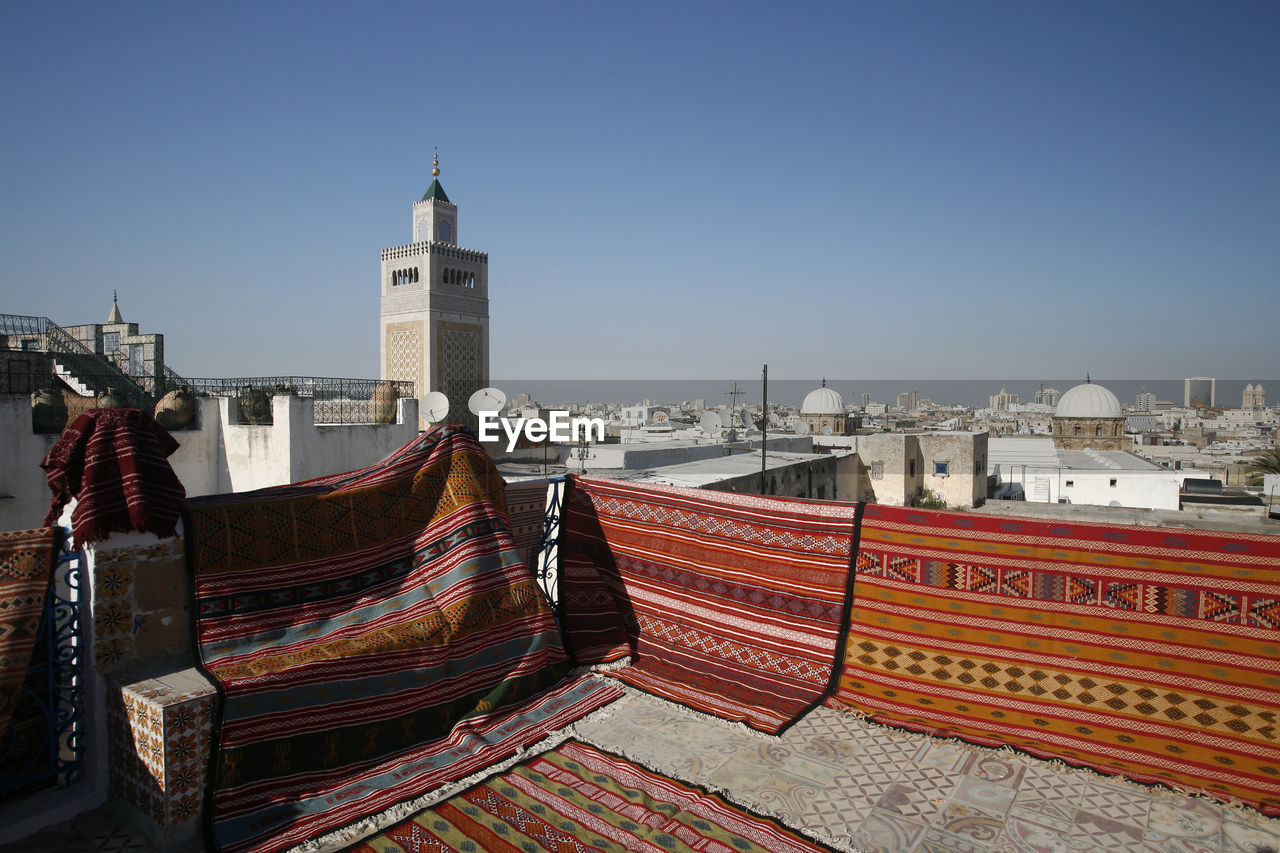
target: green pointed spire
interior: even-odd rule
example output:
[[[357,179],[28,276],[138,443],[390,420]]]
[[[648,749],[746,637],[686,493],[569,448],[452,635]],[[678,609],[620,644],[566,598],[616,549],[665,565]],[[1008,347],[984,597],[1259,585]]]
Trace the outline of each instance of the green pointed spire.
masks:
[[[451,203],[439,182],[438,177],[440,173],[437,148],[434,152],[433,157],[433,180],[423,197],[421,201],[436,200]]]
[[[432,199],[451,203],[445,192],[437,179],[434,179],[424,195],[422,201],[432,200]]]

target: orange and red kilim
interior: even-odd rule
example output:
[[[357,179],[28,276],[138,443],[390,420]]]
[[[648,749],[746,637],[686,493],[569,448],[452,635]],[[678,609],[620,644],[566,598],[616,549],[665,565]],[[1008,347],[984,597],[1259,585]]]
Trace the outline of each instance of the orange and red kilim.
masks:
[[[1149,783],[1161,783],[1249,803],[1267,814],[1280,814],[1280,536],[1018,519],[868,505],[861,529],[854,610],[840,685],[831,705],[858,709],[885,723],[990,745],[1004,745]]]

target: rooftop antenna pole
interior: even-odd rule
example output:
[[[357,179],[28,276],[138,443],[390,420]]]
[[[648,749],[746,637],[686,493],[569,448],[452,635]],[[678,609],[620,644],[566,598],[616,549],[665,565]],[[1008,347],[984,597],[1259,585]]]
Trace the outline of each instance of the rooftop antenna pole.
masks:
[[[763,398],[761,427],[762,433],[761,456],[761,495],[766,494],[766,466],[767,444],[767,432],[769,420],[768,413],[767,382],[767,362],[763,366],[762,378],[763,382]]]
[[[732,390],[724,393],[731,398],[730,423],[730,429],[733,430],[733,423],[736,413],[736,398],[746,392],[740,390],[735,380]]]

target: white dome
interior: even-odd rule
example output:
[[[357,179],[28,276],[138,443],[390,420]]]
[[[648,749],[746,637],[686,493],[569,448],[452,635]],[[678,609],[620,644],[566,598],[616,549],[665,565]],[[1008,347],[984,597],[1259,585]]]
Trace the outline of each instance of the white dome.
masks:
[[[802,415],[839,415],[844,414],[844,402],[842,396],[834,390],[825,386],[813,390],[807,394],[802,403],[800,411]]]
[[[1092,418],[1116,418],[1123,417],[1123,410],[1117,397],[1108,389],[1098,384],[1087,383],[1075,386],[1062,395],[1055,412],[1055,417]]]

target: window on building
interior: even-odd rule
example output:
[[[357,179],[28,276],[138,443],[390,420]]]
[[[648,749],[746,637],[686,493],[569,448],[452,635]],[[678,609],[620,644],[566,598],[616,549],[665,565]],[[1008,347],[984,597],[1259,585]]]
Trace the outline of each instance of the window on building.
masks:
[[[1075,485],[1073,480],[1066,480],[1065,483],[1065,487],[1067,488],[1071,488]]]
[[[1102,434],[1102,426],[1098,424],[1095,428],[1095,437],[1100,437]]]
[[[916,473],[915,459],[909,460],[909,476],[914,477]]]
[[[22,351],[39,351],[39,343],[38,339],[27,338],[22,340],[21,345]]]
[[[1118,482],[1116,478],[1111,478],[1109,481],[1109,486],[1112,487],[1116,487]]]
[[[437,226],[437,239],[444,242],[452,242],[452,232],[451,223],[446,220],[441,220]]]
[[[935,461],[934,466],[934,474],[937,476],[947,476],[949,473],[949,462],[943,461]]]
[[[873,480],[878,480],[883,478],[884,466],[882,462],[874,462],[870,468],[870,475]]]

